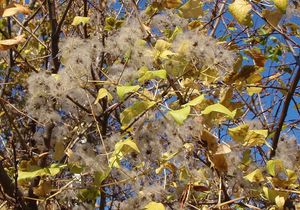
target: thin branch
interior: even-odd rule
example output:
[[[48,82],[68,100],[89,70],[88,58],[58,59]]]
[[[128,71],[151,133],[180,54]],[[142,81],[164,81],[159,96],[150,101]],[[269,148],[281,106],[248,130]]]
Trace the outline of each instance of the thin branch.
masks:
[[[290,103],[293,97],[293,95],[297,87],[298,83],[300,79],[300,57],[298,56],[297,55],[296,60],[298,67],[297,73],[292,81],[292,83],[286,96],[279,120],[278,123],[274,136],[272,140],[272,147],[273,149],[270,154],[270,159],[274,157],[276,153],[276,151],[278,144],[280,135],[285,119],[287,115]]]

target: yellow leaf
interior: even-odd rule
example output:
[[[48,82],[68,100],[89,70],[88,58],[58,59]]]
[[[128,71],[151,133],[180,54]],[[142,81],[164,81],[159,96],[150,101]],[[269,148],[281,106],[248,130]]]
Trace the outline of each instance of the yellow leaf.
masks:
[[[10,5],[9,5],[4,11],[2,15],[2,17],[8,17],[18,14],[22,13],[23,14],[27,15],[31,13],[32,11],[27,7],[20,4],[14,3]]]
[[[138,85],[134,86],[117,86],[117,94],[123,102],[124,99],[124,96],[129,93],[134,92],[135,92],[141,87]]]
[[[274,177],[281,172],[284,172],[285,170],[282,160],[269,160],[266,165],[267,170],[270,175]]]
[[[279,210],[283,210],[284,209],[285,199],[284,197],[278,195],[278,196],[275,197],[275,202],[279,209]]]
[[[22,43],[26,41],[24,37],[24,35],[20,35],[16,37],[15,37],[12,39],[0,40],[0,51],[7,50],[18,44]]]
[[[228,8],[230,12],[238,22],[239,23],[243,25],[249,25],[251,21],[251,19],[250,12],[252,8],[251,4],[250,4],[245,0],[236,0],[231,4],[230,4]]]
[[[187,106],[183,108],[178,110],[173,110],[168,113],[174,118],[174,120],[179,124],[183,124],[184,120],[187,118],[190,113],[190,106]]]
[[[210,114],[212,112],[217,112],[222,113],[226,115],[232,119],[235,117],[236,111],[237,110],[232,111],[232,112],[227,108],[221,104],[217,103],[219,104],[214,104],[206,107],[202,112],[202,114]]]
[[[215,155],[226,154],[230,153],[231,151],[230,146],[226,144],[222,144],[224,143],[220,144],[219,144],[216,152]]]
[[[281,19],[283,15],[281,11],[277,9],[278,10],[272,10],[274,11],[266,10],[266,9],[262,11],[262,15],[273,27],[277,27],[277,26]]]
[[[252,96],[253,94],[257,94],[261,92],[262,90],[262,88],[258,87],[247,87],[246,89],[249,96]]]
[[[197,18],[202,15],[203,15],[202,4],[201,0],[188,0],[184,5],[179,8],[179,14],[184,18]]]
[[[260,182],[265,180],[262,173],[260,169],[256,169],[256,170],[252,172],[246,176],[244,176],[244,178],[251,182]]]
[[[185,107],[186,106],[195,106],[199,104],[203,101],[204,101],[205,98],[204,95],[201,95],[193,99],[186,104],[182,105]]]
[[[180,0],[164,0],[162,4],[164,7],[168,9],[177,8],[182,4],[182,1]]]
[[[240,125],[234,128],[229,128],[228,131],[229,135],[231,136],[234,141],[241,143],[243,142],[247,134],[249,129],[249,125],[245,124],[241,124],[243,125]]]
[[[127,108],[121,113],[120,117],[122,125],[122,129],[126,128],[134,118],[138,116],[142,113],[150,108],[156,104],[155,102],[151,101],[136,101],[133,105]]]
[[[274,3],[277,8],[283,13],[285,13],[287,8],[288,2],[288,0],[273,0]]]
[[[171,44],[168,42],[160,39],[158,40],[157,40],[155,45],[154,47],[157,51],[162,52],[170,48]]]
[[[279,191],[271,189],[270,189],[267,187],[263,187],[263,191],[264,195],[268,200],[269,201],[275,203],[275,200],[277,196],[284,197],[286,199],[288,195],[288,193],[286,192]]]
[[[243,146],[260,146],[266,142],[266,138],[268,135],[268,131],[266,130],[249,130],[245,138]]]
[[[147,204],[144,208],[144,210],[165,210],[165,208],[163,204],[154,202],[151,202]]]
[[[97,104],[99,101],[100,100],[105,97],[107,97],[109,101],[112,100],[113,97],[112,96],[105,88],[101,88],[101,90],[100,88],[97,95],[97,99],[96,97],[94,104]]]
[[[76,26],[82,23],[83,25],[87,24],[90,20],[90,17],[76,16],[75,16],[71,25]]]

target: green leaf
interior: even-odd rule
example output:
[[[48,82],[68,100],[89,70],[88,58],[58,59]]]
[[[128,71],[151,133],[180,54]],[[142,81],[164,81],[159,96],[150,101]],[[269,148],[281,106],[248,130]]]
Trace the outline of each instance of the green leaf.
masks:
[[[18,171],[18,180],[29,179],[35,178],[35,177],[39,176],[43,176],[47,174],[44,169],[36,169],[38,170],[30,171]]]
[[[217,103],[219,104],[214,104],[206,107],[202,112],[202,114],[210,114],[212,112],[217,112],[222,113],[226,115],[230,118],[232,119],[234,118],[236,114],[236,110],[232,111],[232,112],[227,108],[221,104]]]
[[[228,8],[230,12],[238,22],[239,23],[243,25],[248,25],[251,23],[251,19],[250,12],[252,8],[251,4],[250,4],[245,0],[235,0],[233,3],[228,6]]]
[[[120,98],[123,101],[126,94],[133,92],[139,91],[137,90],[141,87],[138,85],[134,86],[117,86],[117,94]]]
[[[128,154],[127,153],[132,151],[133,150],[139,153],[140,153],[140,151],[137,146],[135,142],[130,138],[127,138],[126,140],[119,142],[115,145],[115,151],[116,153],[123,152],[124,154]]]
[[[204,101],[205,98],[204,95],[201,95],[197,97],[190,101],[186,104],[182,105],[185,107],[186,106],[195,106],[199,104]]]
[[[105,179],[107,178],[111,171],[111,169],[109,168],[105,169],[107,170],[101,171],[96,171],[94,174],[94,183],[96,186],[100,186]]]
[[[177,123],[181,125],[188,116],[190,112],[190,106],[187,106],[183,108],[178,110],[173,110],[168,113],[174,118],[174,119]]]
[[[121,129],[125,129],[130,123],[136,117],[142,113],[156,104],[156,102],[152,101],[136,101],[132,106],[127,108],[120,114],[120,118],[122,125]]]
[[[112,169],[113,167],[117,168],[120,168],[120,161],[124,156],[125,155],[129,153],[134,151],[138,153],[140,153],[140,151],[137,146],[135,142],[130,138],[127,139],[116,143],[114,152],[109,160],[109,165]]]
[[[69,161],[68,165],[67,165],[71,173],[78,174],[79,174],[83,171],[83,167],[80,163],[76,162],[70,163]]]
[[[266,197],[269,202],[273,202],[273,203],[277,202],[275,200],[277,196],[284,197],[286,199],[289,193],[288,192],[284,192],[271,189],[268,189],[270,188],[264,186],[263,189],[264,196]]]
[[[105,97],[108,97],[108,100],[111,101],[113,97],[112,96],[105,88],[101,88],[101,90],[100,88],[97,95],[97,99],[96,97],[94,104],[97,104],[99,101],[100,100]]]
[[[144,210],[165,210],[165,208],[163,204],[154,202],[151,202],[147,204],[144,208]]]
[[[246,176],[244,176],[244,178],[251,182],[260,182],[265,180],[262,173],[260,169],[256,169],[256,170],[252,172]]]
[[[200,0],[189,0],[183,5],[179,8],[179,14],[184,18],[198,18],[198,17],[203,15],[202,5],[203,5],[202,1]]]
[[[58,174],[62,168],[63,168],[67,165],[63,165],[53,164],[50,167],[46,168],[41,168],[31,171],[23,171],[19,170],[18,173],[18,180],[29,179],[36,178],[34,177],[41,176],[46,176],[44,175],[54,176]]]
[[[277,8],[283,13],[285,13],[288,5],[288,0],[273,0],[274,3]]]
[[[90,17],[76,16],[75,16],[71,25],[76,26],[82,23],[83,25],[87,24],[90,20]]]

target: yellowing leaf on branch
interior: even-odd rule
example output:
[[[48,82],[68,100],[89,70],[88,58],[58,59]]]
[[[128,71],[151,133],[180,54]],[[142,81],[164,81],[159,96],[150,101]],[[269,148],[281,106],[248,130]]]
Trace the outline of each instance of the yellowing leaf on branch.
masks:
[[[275,202],[276,204],[279,209],[282,210],[284,209],[285,199],[284,197],[278,195],[277,197],[276,195]]]
[[[90,17],[76,16],[75,16],[71,25],[76,26],[82,23],[83,25],[87,24],[90,20]]]
[[[256,170],[245,176],[243,177],[246,179],[251,182],[260,182],[265,180],[262,173],[260,169],[256,169]]]
[[[120,98],[123,101],[126,94],[133,92],[139,91],[137,90],[141,87],[138,85],[134,85],[136,86],[117,86],[117,94]]]
[[[204,95],[201,95],[193,99],[186,104],[182,105],[185,106],[195,106],[199,104],[204,101],[205,98]]]
[[[268,135],[268,130],[249,130],[244,140],[244,146],[259,146],[263,145],[266,141],[266,139]]]
[[[158,40],[157,40],[155,45],[154,47],[157,51],[162,52],[165,50],[169,49],[171,45],[170,43],[161,39],[160,39]]]
[[[287,12],[286,11],[287,6],[288,4],[288,0],[273,0],[274,3],[277,8],[283,13]]]
[[[9,49],[13,47],[18,44],[25,42],[27,40],[24,37],[24,35],[20,35],[18,36],[17,36],[12,39],[0,40],[0,51],[8,50]]]
[[[113,153],[112,154],[111,158],[109,160],[109,166],[111,167],[120,168],[120,162],[123,157],[127,154],[134,151],[138,153],[140,153],[140,151],[137,146],[135,142],[130,138],[127,138],[127,139],[116,143],[115,145],[115,149]]]
[[[178,110],[173,110],[169,112],[169,113],[174,119],[177,123],[181,125],[188,116],[190,113],[190,106],[187,106],[183,108]]]
[[[266,165],[267,170],[270,175],[274,177],[281,172],[284,172],[285,170],[282,160],[277,159],[275,160],[269,160]]]
[[[20,4],[14,3],[6,7],[2,15],[2,17],[9,17],[14,15],[21,14],[19,13],[26,15],[30,14],[33,11],[31,10],[27,7]]]
[[[263,192],[266,199],[271,202],[275,203],[276,202],[275,200],[277,196],[278,196],[282,197],[286,199],[289,193],[287,192],[280,191],[272,189],[268,189],[270,188],[264,186],[263,188]]]
[[[205,114],[210,114],[212,112],[218,112],[226,115],[230,118],[233,119],[235,117],[236,111],[237,110],[231,111],[226,107],[221,104],[217,103],[219,104],[214,104],[207,107],[202,111],[202,114],[207,115]]]
[[[182,4],[182,1],[180,0],[165,0],[162,2],[162,6],[168,9],[177,8]]]
[[[143,209],[144,210],[165,210],[165,208],[163,204],[154,202],[151,202],[147,204]]]
[[[239,23],[243,25],[249,25],[251,22],[251,17],[250,12],[252,8],[251,4],[250,4],[245,0],[236,0],[231,4],[230,4],[228,8],[230,12],[238,22]]]
[[[233,128],[229,128],[228,131],[229,135],[231,136],[234,141],[242,143],[244,140],[247,134],[249,129],[249,125],[245,124],[243,124]]]
[[[145,111],[147,110],[156,104],[155,102],[151,101],[136,101],[133,105],[127,108],[121,113],[120,118],[122,125],[122,129],[125,129],[130,123],[132,121],[141,114]]]
[[[148,80],[155,79],[155,78],[166,79],[167,75],[167,74],[166,70],[163,69],[154,71],[150,71],[147,67],[144,66],[140,68],[138,72],[139,72],[140,79],[139,77],[138,81],[142,83],[143,83]]]
[[[200,0],[188,0],[184,5],[179,8],[179,14],[184,18],[198,18],[198,17],[203,15],[202,5],[202,1]]]
[[[37,168],[34,170],[29,171],[25,171],[19,170],[18,173],[18,180],[29,179],[36,178],[34,177],[41,176],[46,176],[46,175],[50,176],[54,176],[58,174],[66,165],[64,165],[52,164],[50,167],[46,168]]]
[[[99,101],[100,100],[104,98],[105,97],[107,97],[109,101],[112,100],[113,97],[112,96],[105,88],[100,88],[102,89],[99,89],[97,96],[95,100],[94,104],[97,104]]]
[[[262,90],[262,88],[260,87],[247,87],[246,89],[249,96],[252,96],[253,94],[257,94],[261,92]]]

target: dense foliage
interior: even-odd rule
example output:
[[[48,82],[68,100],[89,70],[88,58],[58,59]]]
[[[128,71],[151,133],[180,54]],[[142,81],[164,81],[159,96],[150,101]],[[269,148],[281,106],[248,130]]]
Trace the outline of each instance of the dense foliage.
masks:
[[[1,60],[0,117],[0,187],[1,209],[109,209],[116,210],[137,209],[155,210],[174,209],[294,209],[299,201],[300,152],[297,139],[299,135],[299,99],[300,59],[299,55],[300,39],[300,3],[296,0],[213,0],[103,1],[84,0],[12,2],[1,2],[0,37]]]

